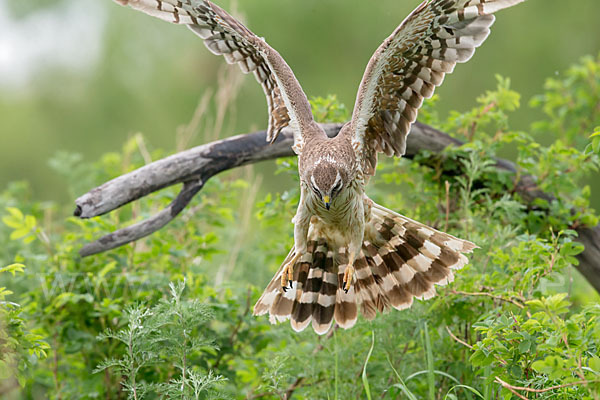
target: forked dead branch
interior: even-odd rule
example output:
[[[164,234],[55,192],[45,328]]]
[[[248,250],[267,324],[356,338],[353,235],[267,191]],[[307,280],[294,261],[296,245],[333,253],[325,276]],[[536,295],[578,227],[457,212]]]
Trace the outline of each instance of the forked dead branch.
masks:
[[[227,170],[261,161],[294,155],[291,147],[293,143],[292,131],[284,129],[277,140],[271,146],[265,141],[266,131],[244,134],[213,142],[180,152],[147,165],[96,187],[76,200],[75,215],[81,218],[89,218],[102,215],[166,187],[183,183],[183,187],[176,199],[167,207],[148,219],[106,235],[94,242],[85,245],[79,252],[83,257],[99,253],[121,246],[149,235],[165,226],[179,214],[212,176]],[[600,225],[593,227],[576,227],[580,242],[585,245],[585,251],[578,256],[579,264],[578,269],[596,290],[600,291]],[[407,140],[407,149],[405,157],[412,159],[420,151],[427,151],[436,155],[449,145],[461,146],[462,142],[427,125],[418,122],[413,125]],[[515,191],[529,204],[538,197],[550,201],[552,197],[538,188],[534,177],[524,174],[515,185]],[[328,136],[336,136],[343,124],[322,124]],[[498,159],[497,168],[512,172],[518,171],[511,161]]]

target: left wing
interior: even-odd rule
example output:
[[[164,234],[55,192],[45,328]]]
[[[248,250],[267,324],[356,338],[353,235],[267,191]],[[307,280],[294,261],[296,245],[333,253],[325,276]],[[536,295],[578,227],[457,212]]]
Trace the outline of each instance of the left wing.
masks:
[[[352,118],[351,127],[352,142],[364,174],[374,175],[378,152],[383,152],[389,156],[403,156],[406,149],[406,138],[424,98],[431,97],[436,86],[441,85],[446,73],[451,73],[457,63],[469,61],[477,47],[481,45],[490,33],[489,29],[495,19],[492,13],[519,3],[525,0],[424,0],[383,43],[374,54],[368,64],[360,86]]]
[[[282,57],[262,39],[253,33],[240,22],[216,5],[207,0],[114,0],[119,4],[133,8],[172,23],[185,25],[204,40],[206,47],[215,55],[223,55],[229,64],[237,63],[244,73],[253,72],[257,80],[261,85],[267,98],[269,117],[267,140],[273,142],[283,127],[290,125],[294,132],[294,149],[298,154],[306,137],[314,133],[311,127],[314,123],[310,105],[301,87],[290,68]]]

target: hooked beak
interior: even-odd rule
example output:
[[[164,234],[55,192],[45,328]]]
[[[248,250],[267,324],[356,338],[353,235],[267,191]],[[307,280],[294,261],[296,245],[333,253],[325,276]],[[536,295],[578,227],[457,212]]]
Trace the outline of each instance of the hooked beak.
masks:
[[[329,210],[330,208],[330,198],[329,196],[325,196],[324,195],[323,200],[325,204],[326,209]]]

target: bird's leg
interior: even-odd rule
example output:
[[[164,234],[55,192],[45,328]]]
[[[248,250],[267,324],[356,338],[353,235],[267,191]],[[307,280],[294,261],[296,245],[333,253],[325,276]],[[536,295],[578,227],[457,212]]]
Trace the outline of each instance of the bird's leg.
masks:
[[[363,197],[361,195],[356,203],[356,214],[353,215],[355,219],[351,220],[349,224],[351,236],[348,248],[348,253],[349,255],[347,264],[344,272],[343,283],[343,289],[347,294],[352,284],[355,271],[354,264],[356,257],[360,255],[364,236],[364,230],[366,217],[365,212],[365,205]],[[369,213],[370,211],[370,204],[367,204]]]
[[[293,288],[292,284],[293,280],[293,269],[295,264],[302,255],[306,253],[307,249],[307,237],[311,219],[311,215],[305,206],[306,192],[305,184],[301,184],[301,193],[300,200],[297,212],[292,221],[294,224],[294,247],[295,255],[284,266],[282,271],[281,280],[282,289],[286,292],[287,286],[287,280],[289,283],[289,287]]]
[[[287,285],[289,281],[289,289],[294,288],[292,287],[293,277],[293,269],[295,264],[300,257],[302,253],[297,251],[290,261],[285,264],[283,268],[281,278],[281,283],[284,293],[287,289]]]
[[[356,252],[354,251],[350,251],[349,256],[348,262],[345,269],[344,274],[343,283],[342,287],[346,294],[349,290],[351,286],[355,270],[353,266],[356,256]]]

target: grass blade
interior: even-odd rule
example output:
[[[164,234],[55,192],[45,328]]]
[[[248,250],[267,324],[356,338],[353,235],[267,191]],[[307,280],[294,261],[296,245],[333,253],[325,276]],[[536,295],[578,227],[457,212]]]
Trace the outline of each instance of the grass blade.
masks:
[[[401,389],[404,394],[406,395],[409,400],[418,400],[412,392],[408,389],[404,383],[405,382],[400,382],[391,386],[392,387],[393,387]]]
[[[487,399],[493,398],[492,397],[493,390],[492,386],[490,382],[487,378],[490,376],[491,372],[491,368],[489,365],[485,367],[484,375],[485,373],[484,388],[484,398]]]
[[[431,400],[435,400],[435,374],[433,358],[431,342],[429,334],[427,322],[424,322],[423,332],[424,336],[424,347],[426,352],[428,383],[429,399]]]
[[[394,367],[390,360],[388,355],[386,355],[389,364],[396,376],[399,382],[398,384],[395,384],[390,387],[396,387],[402,390],[402,391],[406,396],[409,400],[418,400],[414,394],[408,389],[404,381]]]
[[[434,369],[434,374],[446,377],[447,378],[458,385],[461,385],[460,381],[451,375],[443,371],[435,370]],[[423,371],[419,371],[412,374],[406,378],[406,382],[420,375],[427,374],[429,373],[429,370],[421,370]]]
[[[460,388],[469,390],[471,392],[476,395],[480,398],[484,400],[486,400],[486,399],[479,391],[472,387],[471,386],[459,384],[460,385],[456,385],[449,389],[449,390],[443,400],[447,400],[446,399],[450,393],[451,392],[456,389]]]
[[[338,352],[337,333],[335,327],[333,333],[334,339],[334,343],[335,353],[334,351],[335,358],[335,362],[334,367],[335,365],[334,373],[335,371],[334,385],[335,391],[335,395],[334,400],[338,400],[338,384],[339,380],[338,359]]]
[[[372,331],[372,341],[363,369],[362,376],[362,380],[366,395],[368,400],[372,400],[369,383],[368,380],[366,373],[367,367],[368,362],[371,356],[372,352],[374,348],[374,331]]]

